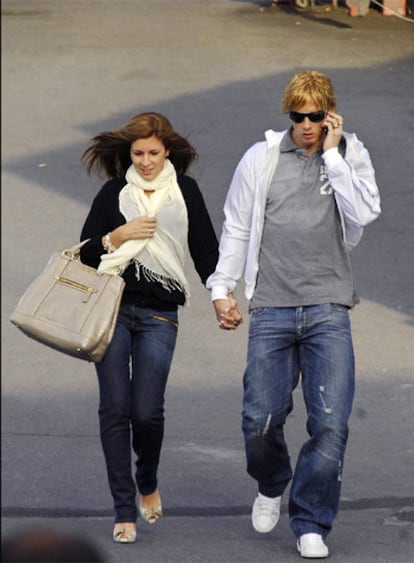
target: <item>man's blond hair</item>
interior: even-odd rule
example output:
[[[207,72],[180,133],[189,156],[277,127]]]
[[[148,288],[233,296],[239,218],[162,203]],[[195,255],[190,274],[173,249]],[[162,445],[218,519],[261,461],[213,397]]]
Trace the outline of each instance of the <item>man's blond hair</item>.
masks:
[[[314,102],[318,109],[326,111],[336,111],[336,100],[333,87],[331,81],[327,75],[317,71],[313,70],[311,71],[302,71],[297,73],[291,78],[286,87],[281,103],[281,111],[284,113],[297,110],[310,101]]]

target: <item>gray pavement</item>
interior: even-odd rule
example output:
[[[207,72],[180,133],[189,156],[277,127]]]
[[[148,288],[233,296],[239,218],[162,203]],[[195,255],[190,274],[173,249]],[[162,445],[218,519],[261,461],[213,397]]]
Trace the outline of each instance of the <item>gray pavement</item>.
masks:
[[[160,470],[160,484],[166,515],[157,526],[139,525],[139,541],[133,546],[117,546],[111,541],[112,513],[97,425],[97,390],[93,366],[48,350],[19,333],[8,320],[20,295],[55,250],[76,243],[86,212],[101,182],[87,177],[78,159],[91,135],[118,125],[142,110],[165,112],[179,131],[189,135],[201,156],[193,172],[203,191],[219,235],[223,202],[233,170],[243,152],[269,128],[283,128],[288,124],[277,108],[286,80],[295,69],[319,68],[332,76],[347,131],[356,131],[370,150],[382,195],[383,216],[369,228],[352,257],[361,303],[352,314],[358,370],[358,383],[345,469],[340,513],[328,541],[334,563],[406,563],[414,561],[414,449],[413,445],[414,351],[413,243],[414,235],[413,157],[414,21],[382,16],[376,9],[363,18],[349,18],[344,7],[334,10],[329,4],[318,5],[313,13],[246,0],[5,0],[2,4],[2,352],[2,535],[37,524],[76,530],[96,542],[109,563],[214,562],[291,562],[298,560],[284,504],[280,523],[272,533],[263,537],[252,530],[248,516],[256,487],[246,474],[240,423],[241,387],[247,336],[247,322],[234,334],[217,330],[208,296],[188,264],[193,293],[190,311],[180,313],[181,330],[167,394],[165,439]],[[293,461],[305,436],[302,398],[296,391],[296,408],[287,426]],[[237,293],[245,312],[242,283]]]

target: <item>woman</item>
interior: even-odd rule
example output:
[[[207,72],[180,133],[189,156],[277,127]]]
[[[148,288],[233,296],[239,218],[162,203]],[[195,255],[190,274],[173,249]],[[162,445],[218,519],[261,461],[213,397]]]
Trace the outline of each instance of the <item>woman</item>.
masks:
[[[82,157],[89,174],[94,171],[108,179],[95,198],[82,230],[81,240],[90,239],[81,250],[81,261],[110,274],[121,273],[126,283],[114,337],[102,361],[96,364],[100,393],[99,417],[101,438],[115,511],[114,542],[131,543],[136,540],[136,487],[139,493],[139,511],[142,519],[154,524],[162,515],[162,502],[157,486],[157,474],[164,429],[164,394],[176,341],[178,325],[177,309],[188,301],[189,289],[184,270],[184,259],[188,248],[203,284],[214,271],[218,256],[217,239],[201,193],[196,182],[184,174],[198,154],[187,140],[175,132],[168,120],[158,113],[143,113],[134,117],[119,129],[101,133],[93,138]],[[131,469],[131,443],[136,456],[135,484]]]

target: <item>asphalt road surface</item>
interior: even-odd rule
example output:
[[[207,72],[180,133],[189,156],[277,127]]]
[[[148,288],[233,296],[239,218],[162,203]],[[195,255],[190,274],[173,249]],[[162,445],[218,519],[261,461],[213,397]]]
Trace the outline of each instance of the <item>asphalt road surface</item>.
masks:
[[[247,321],[233,334],[218,330],[207,293],[188,264],[192,290],[191,310],[180,313],[180,333],[166,400],[166,432],[160,470],[160,486],[166,515],[155,527],[139,523],[137,544],[118,546],[111,539],[113,517],[97,425],[97,388],[93,366],[51,351],[23,336],[8,320],[17,300],[54,251],[75,244],[89,206],[102,182],[86,176],[79,157],[93,134],[118,126],[140,111],[154,110],[167,114],[177,130],[189,136],[201,156],[192,171],[203,192],[218,234],[221,230],[223,201],[234,169],[243,152],[269,128],[280,129],[289,125],[277,107],[286,82],[294,70],[316,68],[331,75],[347,131],[355,131],[371,152],[382,197],[383,215],[367,229],[352,258],[361,303],[352,313],[357,362],[357,388],[345,468],[340,512],[328,541],[332,563],[408,563],[414,561],[414,484],[413,407],[414,399],[413,190],[414,116],[414,20],[384,15],[372,8],[366,17],[351,18],[343,5],[318,4],[314,11],[245,0],[3,0],[2,11],[2,536],[37,524],[77,531],[96,543],[109,563],[277,563],[298,561],[284,503],[280,523],[271,534],[263,536],[252,530],[249,513],[257,489],[246,473],[240,422],[241,386],[247,339]],[[300,391],[295,391],[295,409],[288,421],[287,430],[293,460],[305,437],[304,412]],[[242,282],[236,292],[247,318]]]

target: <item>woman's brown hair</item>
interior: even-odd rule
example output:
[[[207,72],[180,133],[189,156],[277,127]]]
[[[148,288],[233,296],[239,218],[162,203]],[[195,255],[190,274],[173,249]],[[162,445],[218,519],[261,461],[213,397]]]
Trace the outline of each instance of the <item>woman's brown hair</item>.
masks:
[[[184,174],[188,168],[198,157],[197,153],[187,139],[176,132],[167,118],[161,114],[154,112],[144,112],[133,117],[122,127],[115,130],[103,132],[93,137],[81,158],[86,167],[88,174],[95,170],[100,177],[115,178],[124,177],[127,170],[131,164],[130,149],[131,145],[135,140],[155,136],[160,140],[169,152],[169,158],[175,168],[178,176]]]

